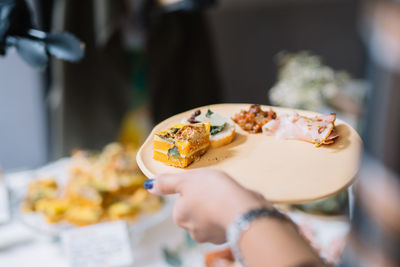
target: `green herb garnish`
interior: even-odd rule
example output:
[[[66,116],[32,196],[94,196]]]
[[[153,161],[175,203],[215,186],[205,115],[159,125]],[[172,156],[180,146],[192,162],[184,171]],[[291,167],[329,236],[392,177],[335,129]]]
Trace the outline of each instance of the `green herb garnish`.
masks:
[[[225,128],[226,124],[225,122],[223,125],[219,126],[211,126],[210,129],[210,134],[213,135],[214,135],[220,132]]]
[[[209,108],[205,116],[208,118],[210,118],[213,113]]]
[[[180,154],[177,147],[175,145],[174,147],[168,150],[168,153],[167,151],[168,157],[170,154],[173,158],[178,159],[182,156]]]
[[[180,129],[178,128],[171,128],[169,132],[173,134],[174,134]]]

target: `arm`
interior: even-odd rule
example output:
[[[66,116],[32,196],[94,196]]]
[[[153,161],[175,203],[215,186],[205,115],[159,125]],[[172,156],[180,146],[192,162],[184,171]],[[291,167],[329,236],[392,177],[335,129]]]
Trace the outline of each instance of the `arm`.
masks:
[[[225,234],[228,226],[236,217],[254,208],[271,207],[270,203],[262,196],[256,192],[244,188],[223,172],[209,169],[202,169],[171,175],[162,175],[153,180],[148,180],[145,185],[154,194],[173,194],[177,193],[181,196],[177,200],[174,207],[173,216],[175,223],[189,232],[196,241],[201,242],[223,243],[227,240]],[[256,220],[252,222],[249,229],[242,234],[239,244],[242,253],[249,266],[301,266],[304,262],[316,263],[308,266],[317,266],[322,263],[320,259],[297,232],[291,223],[270,217]]]
[[[298,233],[291,224],[275,219],[261,219],[253,222],[248,230],[243,234],[239,244],[242,254],[249,266],[286,266],[295,267],[304,265],[310,267],[323,266],[321,261],[310,247]]]

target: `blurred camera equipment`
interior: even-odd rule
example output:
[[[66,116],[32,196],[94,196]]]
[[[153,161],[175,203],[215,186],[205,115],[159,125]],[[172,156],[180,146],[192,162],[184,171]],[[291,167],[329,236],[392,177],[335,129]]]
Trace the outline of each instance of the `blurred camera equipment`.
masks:
[[[0,0],[0,55],[4,56],[10,47],[14,47],[17,51],[21,58],[31,66],[42,68],[47,65],[50,55],[67,61],[74,62],[80,61],[84,55],[84,44],[72,34],[64,32],[56,33],[47,33],[33,28],[30,10],[24,0]]]

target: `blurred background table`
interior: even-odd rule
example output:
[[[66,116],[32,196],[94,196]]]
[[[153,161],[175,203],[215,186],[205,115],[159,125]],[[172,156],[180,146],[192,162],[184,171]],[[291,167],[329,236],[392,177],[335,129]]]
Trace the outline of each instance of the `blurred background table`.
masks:
[[[45,266],[64,267],[68,266],[67,260],[63,252],[59,239],[45,235],[28,227],[13,214],[12,219],[7,223],[0,226],[0,266],[25,266],[38,267]],[[191,247],[186,246],[186,235],[185,231],[177,227],[173,222],[170,214],[164,221],[147,230],[137,244],[134,235],[131,241],[134,260],[133,266],[152,267],[161,267],[169,266],[165,260],[163,252],[163,248],[167,248],[172,251],[178,251],[184,266],[199,267],[203,266],[204,255],[207,251],[214,250],[221,247],[208,244],[197,244]],[[336,262],[339,258],[345,242],[345,238],[350,228],[349,223],[345,216],[330,216],[312,215],[296,210],[290,209],[288,212],[289,216],[299,225],[303,233],[320,254],[330,261]],[[31,180],[31,173],[28,171],[9,174],[5,176],[5,182],[12,178],[15,183],[9,186],[16,187],[15,181]]]

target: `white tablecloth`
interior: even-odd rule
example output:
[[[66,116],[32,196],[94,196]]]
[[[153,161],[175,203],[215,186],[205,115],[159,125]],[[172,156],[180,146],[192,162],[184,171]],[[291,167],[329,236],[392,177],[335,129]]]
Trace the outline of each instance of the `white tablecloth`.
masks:
[[[4,224],[0,224],[0,267],[18,267],[22,266],[37,267],[49,266],[54,267],[67,267],[67,262],[61,247],[60,242],[34,230],[21,223],[16,217],[8,223]],[[162,247],[174,248],[183,243],[185,239],[185,232],[174,225],[170,215],[163,221],[145,232],[140,242],[132,246],[134,261],[133,266],[148,267],[163,267],[168,266],[165,262],[162,256]],[[308,215],[300,212],[290,212],[289,215],[293,220],[301,226],[305,226],[305,231],[323,256],[331,257],[332,247],[348,233],[349,229],[349,223],[343,218],[326,218]],[[207,245],[201,245],[187,251],[183,256],[184,266],[191,267],[203,267],[203,256],[205,251],[215,249],[215,246]],[[24,185],[32,176],[32,172],[22,172],[12,174],[13,188],[17,188]]]
[[[17,267],[21,266],[38,267],[48,266],[57,267],[67,267],[67,263],[59,242],[34,232],[19,222],[15,221],[6,225],[0,226],[0,266],[9,267]],[[171,217],[168,217],[165,221],[147,231],[137,246],[133,247],[134,262],[133,266],[148,267],[163,267],[168,266],[163,260],[161,247],[166,246],[173,248],[180,244],[184,238],[184,231],[173,224]],[[316,242],[323,251],[328,251],[334,242],[347,234],[349,229],[348,223],[342,220],[330,220],[320,219],[299,213],[291,213],[292,218],[301,224],[307,224],[315,237]],[[191,262],[190,267],[202,266],[203,251],[213,249],[212,245],[194,249],[186,258],[186,262]]]
[[[9,267],[17,267],[21,266],[38,267],[48,266],[57,267],[67,267],[67,263],[59,242],[34,232],[19,222],[13,222],[6,225],[0,226],[0,266]],[[163,267],[168,266],[164,261],[162,257],[161,247],[166,245],[172,247],[176,246],[184,237],[184,231],[174,225],[171,218],[167,218],[165,221],[146,232],[143,238],[137,246],[133,248],[134,262],[134,266],[153,267]]]

